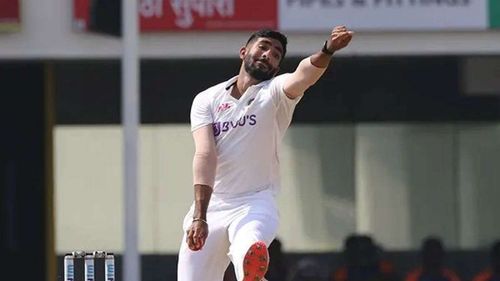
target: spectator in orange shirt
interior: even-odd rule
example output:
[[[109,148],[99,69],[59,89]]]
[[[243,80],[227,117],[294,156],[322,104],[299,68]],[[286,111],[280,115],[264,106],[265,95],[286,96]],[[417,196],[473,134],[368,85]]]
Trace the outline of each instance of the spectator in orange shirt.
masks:
[[[491,263],[490,267],[478,273],[473,279],[473,281],[500,281],[500,240],[497,240],[493,245],[491,249],[490,255],[490,259]]]
[[[425,239],[422,245],[421,252],[421,266],[413,270],[407,274],[405,281],[460,281],[460,279],[454,271],[444,266],[445,250],[441,240],[436,237],[430,237]]]

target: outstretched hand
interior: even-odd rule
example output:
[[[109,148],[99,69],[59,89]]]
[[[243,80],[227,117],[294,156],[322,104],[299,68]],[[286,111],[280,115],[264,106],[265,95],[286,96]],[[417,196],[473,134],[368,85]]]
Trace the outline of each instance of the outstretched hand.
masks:
[[[351,40],[354,32],[353,32],[349,30],[344,26],[336,26],[332,31],[328,40],[327,41],[327,49],[330,51],[334,52],[339,50],[347,46]]]
[[[186,243],[188,244],[189,249],[194,250],[192,251],[197,251],[202,249],[205,243],[206,239],[208,235],[208,226],[205,222],[201,221],[193,221],[192,224],[188,230],[187,233]]]

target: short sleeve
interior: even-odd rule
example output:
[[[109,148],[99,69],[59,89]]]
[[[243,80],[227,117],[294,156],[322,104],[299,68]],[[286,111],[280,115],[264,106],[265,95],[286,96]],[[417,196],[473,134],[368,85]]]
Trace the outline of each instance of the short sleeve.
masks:
[[[287,78],[287,77],[291,75],[291,73],[285,73],[274,78],[271,82],[270,87],[271,95],[276,106],[278,107],[283,106],[288,107],[291,109],[295,107],[302,97],[303,96],[300,96],[294,99],[291,99],[287,96],[286,95],[284,91],[284,83]]]
[[[206,94],[200,93],[194,98],[191,109],[190,117],[191,127],[191,131],[195,131],[197,129],[202,127],[213,123],[213,118],[210,105],[210,101]]]
[[[294,99],[290,99],[284,92],[284,83],[287,77],[292,74],[288,73],[276,77],[271,83],[270,86],[271,95],[277,110],[276,115],[280,132],[283,134],[290,123],[296,106],[302,97],[302,95]]]

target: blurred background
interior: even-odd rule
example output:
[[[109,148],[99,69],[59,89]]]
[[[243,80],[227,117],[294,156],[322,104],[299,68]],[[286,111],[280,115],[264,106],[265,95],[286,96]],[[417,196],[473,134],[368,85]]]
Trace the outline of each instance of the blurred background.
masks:
[[[474,281],[499,280],[498,249],[492,246],[500,237],[500,34],[500,0],[139,0],[140,33],[139,236],[143,280],[176,280],[177,251],[182,237],[181,222],[193,198],[191,163],[194,149],[189,126],[189,112],[193,97],[199,92],[236,74],[240,65],[238,51],[253,31],[264,27],[277,28],[288,36],[290,46],[280,72],[293,71],[301,58],[320,50],[333,25],[346,25],[357,33],[348,48],[337,53],[323,78],[309,90],[300,103],[281,149],[282,192],[279,198],[281,222],[278,238],[273,246],[269,280],[346,280],[467,281],[494,263],[491,278]],[[5,264],[3,276],[18,275],[8,280],[62,280],[62,255],[75,250],[104,250],[116,253],[120,280],[120,256],[124,249],[123,204],[123,137],[121,123],[121,2],[117,0],[0,0],[0,118],[2,126],[0,141],[0,251]]]

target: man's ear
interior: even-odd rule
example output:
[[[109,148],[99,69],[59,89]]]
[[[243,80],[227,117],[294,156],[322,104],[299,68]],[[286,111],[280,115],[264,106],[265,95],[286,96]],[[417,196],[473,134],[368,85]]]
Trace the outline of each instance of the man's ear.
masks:
[[[246,46],[242,46],[239,51],[239,55],[240,59],[244,59],[244,58],[246,54],[247,50]]]

